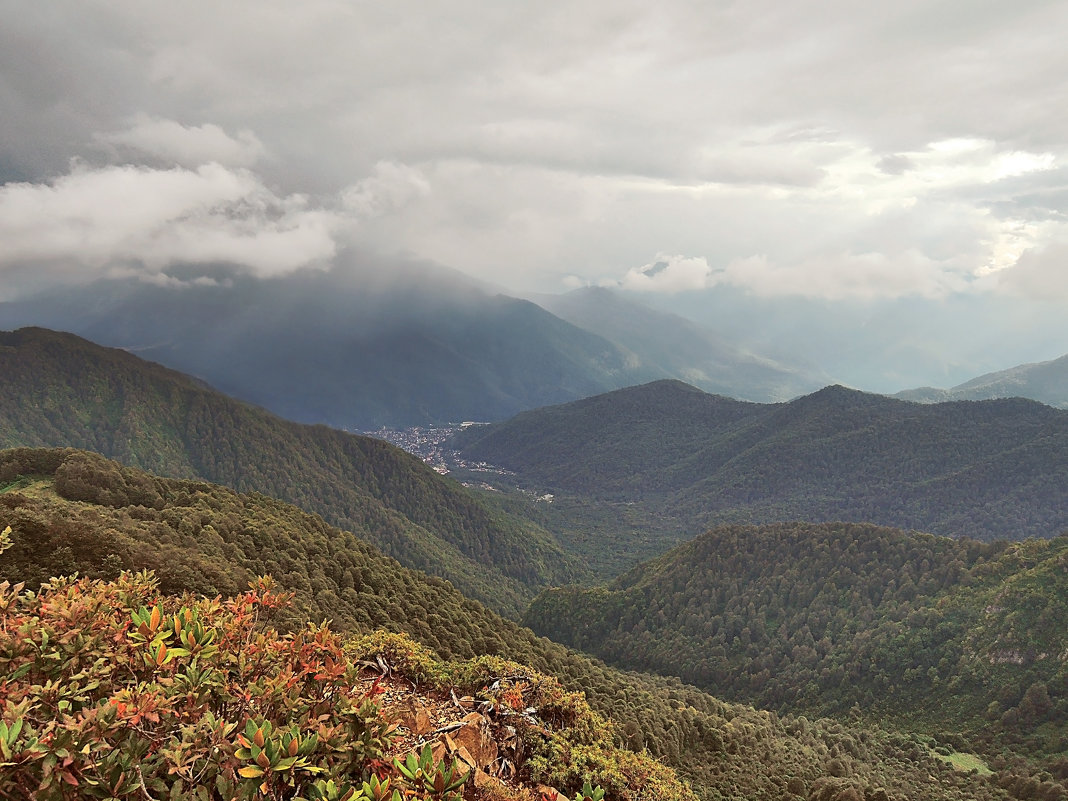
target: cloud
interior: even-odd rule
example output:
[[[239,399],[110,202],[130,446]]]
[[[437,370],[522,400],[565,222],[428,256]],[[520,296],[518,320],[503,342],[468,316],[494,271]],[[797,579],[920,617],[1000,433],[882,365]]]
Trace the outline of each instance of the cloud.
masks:
[[[1004,270],[998,274],[999,285],[1016,295],[1047,304],[1062,304],[1068,300],[1068,230],[1063,226],[1055,239],[1024,251],[1012,269]]]
[[[324,257],[356,218],[359,244],[447,263],[515,289],[552,291],[570,282],[627,281],[668,296],[724,281],[754,291],[849,297],[979,291],[1008,285],[983,279],[1050,241],[1068,209],[1068,184],[1051,180],[1068,160],[1063,109],[1068,108],[1068,51],[1062,44],[1068,5],[1027,0],[1015,4],[907,1],[871,8],[839,2],[716,4],[688,0],[502,4],[479,0],[441,7],[400,0],[388,6],[313,0],[294,8],[280,0],[191,1],[181,5],[65,0],[27,5],[11,6],[0,31],[0,180],[20,180],[19,203],[69,193],[92,176],[105,193],[125,172],[145,213],[139,228],[99,210],[59,217],[25,218],[26,236],[4,222],[3,234],[37,261],[67,259],[92,273],[136,262],[151,272],[172,258],[226,255],[265,275]],[[184,206],[181,176],[204,190],[206,205]],[[661,250],[670,268],[650,276],[637,267]],[[207,187],[223,192],[224,176],[242,186],[237,201],[224,191],[216,203]],[[144,189],[176,193],[174,210]],[[98,166],[68,170],[72,156]],[[211,162],[222,168],[219,178],[202,173]]]
[[[907,250],[891,256],[879,252],[857,253],[842,252],[796,263],[779,264],[763,254],[734,259],[720,268],[711,267],[706,258],[659,254],[655,262],[630,270],[615,284],[626,290],[668,294],[709,289],[719,286],[739,288],[755,295],[767,297],[787,296],[831,300],[867,300],[909,297],[940,298],[967,290],[973,279],[968,270],[953,260],[938,262],[917,251]]]
[[[167,163],[188,167],[193,167],[212,162],[234,167],[250,167],[265,156],[265,148],[255,134],[246,129],[239,131],[236,138],[229,135],[218,125],[207,123],[197,126],[185,126],[173,120],[151,117],[142,114],[137,116],[128,127],[115,132],[98,134],[95,138],[102,143],[133,151],[139,155],[155,157]]]
[[[67,174],[48,183],[10,183],[0,187],[0,241],[4,241],[0,269],[8,276],[34,272],[37,285],[47,277],[82,281],[103,275],[160,273],[179,263],[228,263],[255,275],[270,277],[328,261],[336,252],[334,235],[341,221],[336,213],[312,207],[304,195],[276,196],[252,173],[212,163],[193,169],[178,167],[162,169],[128,165],[96,168],[78,165]]]
[[[880,170],[888,175],[901,175],[915,167],[915,164],[909,156],[900,154],[888,154],[879,159],[875,166]]]
[[[639,291],[670,293],[704,289],[714,285],[713,273],[705,258],[674,255],[659,254],[654,262],[628,271],[618,284],[625,289]]]
[[[779,296],[788,295],[837,301],[892,299],[907,297],[942,298],[967,290],[972,280],[967,266],[953,260],[939,262],[920,252],[911,249],[892,255],[878,252],[858,253],[844,252],[794,264],[776,264],[763,255],[734,260],[717,276],[717,282],[742,288],[762,296]]]
[[[426,177],[417,169],[408,165],[385,161],[375,164],[372,174],[342,192],[342,202],[345,207],[361,217],[370,218],[397,211],[416,199],[427,196],[430,192],[430,185]]]

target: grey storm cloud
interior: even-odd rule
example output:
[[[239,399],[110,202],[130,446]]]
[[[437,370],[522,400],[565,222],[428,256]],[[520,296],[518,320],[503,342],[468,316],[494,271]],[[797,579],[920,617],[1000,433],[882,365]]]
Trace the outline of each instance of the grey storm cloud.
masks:
[[[1059,35],[1068,25],[1065,3],[926,0],[863,6],[841,0],[640,3],[626,0],[506,4],[475,0],[447,4],[256,0],[159,4],[120,0],[63,0],[32,4],[0,0],[0,224],[6,243],[0,265],[9,282],[36,269],[39,282],[126,272],[158,275],[179,260],[224,260],[263,276],[324,264],[346,243],[435,260],[520,290],[560,290],[568,282],[631,284],[637,291],[670,294],[725,284],[753,293],[872,299],[998,291],[1008,283],[985,280],[1064,238],[1063,192],[1048,181],[1068,159],[1068,53]],[[94,187],[116,204],[144,206],[127,214],[78,205]],[[674,267],[651,277],[641,270],[665,253]],[[1032,280],[1062,281],[1051,269],[1034,273]]]

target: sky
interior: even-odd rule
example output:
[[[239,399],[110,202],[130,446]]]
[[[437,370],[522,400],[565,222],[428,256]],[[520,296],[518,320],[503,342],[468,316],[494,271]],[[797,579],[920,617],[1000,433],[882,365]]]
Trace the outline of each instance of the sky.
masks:
[[[945,386],[984,371],[1068,353],[1068,47],[1068,2],[912,0],[870,5],[835,0],[484,2],[363,2],[332,0],[155,3],[142,0],[0,1],[0,300],[101,277],[173,282],[179,265],[221,263],[265,279],[308,269],[327,269],[349,247],[437,262],[518,294],[613,286],[766,349],[803,355],[849,383],[881,391],[929,382]]]

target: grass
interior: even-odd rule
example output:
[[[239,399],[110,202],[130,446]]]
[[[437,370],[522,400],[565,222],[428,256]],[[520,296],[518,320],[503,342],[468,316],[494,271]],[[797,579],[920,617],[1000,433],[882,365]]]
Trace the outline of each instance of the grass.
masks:
[[[0,495],[11,491],[24,490],[47,479],[43,476],[21,475],[15,477],[13,480],[5,484],[0,484]]]
[[[975,755],[958,752],[952,752],[948,755],[939,753],[931,749],[931,754],[937,758],[950,764],[956,770],[963,772],[970,772],[974,770],[981,776],[991,775],[993,772],[982,759]]]

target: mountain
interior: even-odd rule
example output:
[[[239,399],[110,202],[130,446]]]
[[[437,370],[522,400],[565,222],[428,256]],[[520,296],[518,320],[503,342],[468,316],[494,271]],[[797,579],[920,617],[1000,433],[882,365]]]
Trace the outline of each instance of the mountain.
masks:
[[[695,531],[715,523],[854,520],[979,539],[1051,537],[1068,527],[1068,413],[1022,399],[921,405],[833,386],[783,404],[751,404],[707,394],[678,382],[663,381],[518,415],[510,421],[466,429],[451,440],[465,458],[484,461],[514,472],[518,483],[597,504],[635,504]]]
[[[948,389],[926,387],[899,392],[893,397],[927,403],[933,403],[954,400],[978,400],[1017,397],[1029,398],[1060,409],[1068,409],[1068,355],[1050,361],[1020,365],[1009,369],[986,374]]]
[[[125,280],[102,281],[81,288],[60,290],[0,305],[0,328],[39,326],[69,331],[104,345],[127,349],[149,359],[200,378],[229,395],[260,405],[288,419],[353,430],[475,420],[500,420],[526,409],[566,401],[657,378],[659,371],[629,363],[629,355],[605,339],[562,320],[530,302],[497,294],[442,268],[408,262],[356,261],[328,272],[312,271],[266,280],[220,272],[188,278],[180,287]]]
[[[484,505],[451,480],[442,478],[418,459],[382,441],[318,426],[299,425],[225,396],[188,377],[120,350],[101,347],[75,336],[36,328],[0,334],[0,446],[67,446],[91,449],[138,467],[177,477],[199,477],[246,491],[262,492],[299,504],[352,531],[408,565],[448,578],[467,594],[515,616],[540,586],[578,578],[584,570],[546,531]]]
[[[1044,767],[1015,754],[990,764],[998,773],[982,776],[952,767],[963,763],[968,744],[947,733],[944,738],[918,737],[850,723],[780,715],[720,700],[677,681],[619,671],[544,639],[467,599],[447,583],[400,566],[359,539],[291,506],[258,494],[242,494],[197,480],[159,478],[82,451],[17,449],[0,453],[0,532],[10,525],[12,545],[0,557],[0,580],[36,583],[53,573],[77,570],[88,579],[113,580],[122,569],[156,569],[164,592],[230,593],[240,591],[246,579],[270,571],[278,590],[294,593],[291,609],[274,611],[278,627],[308,636],[306,622],[330,617],[333,628],[353,638],[346,650],[356,658],[380,656],[396,677],[412,676],[424,688],[442,679],[438,656],[476,660],[443,667],[454,683],[465,684],[472,695],[498,697],[496,708],[505,717],[518,705],[515,727],[523,727],[522,715],[535,715],[546,724],[531,743],[542,769],[562,770],[569,783],[582,773],[616,781],[611,798],[686,799],[683,791],[670,792],[671,778],[641,755],[610,748],[608,737],[681,770],[700,799],[793,797],[849,801],[988,799],[1051,797],[1064,787]],[[20,622],[17,637],[0,634],[7,655],[27,648],[24,633],[48,619],[62,619],[69,636],[57,637],[35,669],[46,670],[64,648],[101,648],[108,638],[78,636],[68,630],[87,618],[81,609],[102,591],[60,589],[58,604],[44,605],[39,620]],[[499,658],[517,661],[558,679],[569,692],[561,695],[548,681]],[[423,653],[402,636],[371,632],[378,627],[405,634],[438,654]],[[130,603],[130,581],[111,591],[116,603]],[[597,713],[611,715],[612,724],[583,713],[579,691]],[[4,604],[5,613],[25,614],[32,603]],[[96,687],[85,681],[75,702],[81,704]],[[552,734],[561,727],[573,730],[563,741]],[[21,668],[11,676],[8,692],[22,676]],[[101,662],[83,662],[81,670],[98,669]],[[135,782],[129,798],[144,796]],[[73,602],[79,614],[64,614]],[[966,756],[986,772],[983,761]]]
[[[1013,744],[1054,756],[1062,750],[1068,730],[1068,636],[1060,622],[1068,612],[1068,533],[1053,540],[985,544],[858,524],[785,523],[759,527],[721,527],[640,566],[602,588],[548,589],[534,601],[523,620],[537,632],[623,667],[675,676],[731,698],[786,712],[839,716],[853,713],[913,730],[950,729],[988,752]]]
[[[694,799],[669,769],[644,756],[623,752],[612,743],[613,726],[595,716],[581,695],[564,692],[553,678],[484,654],[523,653],[543,663],[567,654],[469,600],[446,583],[400,566],[357,538],[285,503],[196,481],[158,478],[83,451],[18,449],[0,452],[0,530],[9,527],[11,544],[0,556],[1,617],[40,605],[40,614],[0,626],[0,646],[11,675],[4,688],[9,709],[18,702],[18,682],[29,670],[45,676],[29,695],[46,695],[45,702],[18,708],[31,729],[77,720],[90,699],[122,708],[123,699],[152,697],[141,725],[103,716],[92,726],[98,732],[112,722],[119,728],[113,748],[77,747],[72,786],[97,772],[119,785],[108,761],[114,750],[131,749],[148,776],[158,745],[139,753],[128,738],[184,709],[198,723],[197,705],[228,681],[236,694],[213,711],[242,729],[256,709],[284,732],[303,717],[302,733],[330,739],[329,719],[356,741],[343,750],[365,759],[388,749],[360,728],[371,718],[355,712],[368,699],[402,706],[398,698],[453,692],[480,697],[479,710],[508,709],[509,698],[522,700],[527,717],[498,713],[502,725],[479,719],[479,730],[498,729],[514,767],[543,781],[582,787],[560,753],[576,745],[586,751],[585,775],[622,798]],[[156,604],[159,590],[168,595],[238,596],[237,605],[170,599],[172,609],[185,604],[198,619],[186,628],[202,643],[189,670],[167,675],[185,656],[171,639],[161,674],[143,675],[145,663],[136,641],[128,645],[130,613]],[[17,781],[49,776],[46,759],[7,760],[0,788],[6,798],[37,798],[35,792],[12,793],[12,768],[17,789],[37,790]],[[339,707],[352,687],[316,687],[316,681],[348,680],[368,661],[390,693],[381,697],[361,688],[351,709]],[[193,772],[180,769],[201,742],[174,749],[180,758],[175,773],[194,786],[208,768],[202,756]],[[73,687],[74,716],[55,715],[46,694]],[[40,586],[50,577],[74,572],[111,585]],[[32,595],[10,604],[8,580],[57,595],[46,603]],[[154,569],[159,586],[146,586],[143,577],[119,572]],[[49,642],[46,621],[55,626],[48,660],[35,656]],[[279,666],[277,659],[292,646],[299,663]],[[484,799],[523,801],[532,795],[496,795],[487,791]],[[325,618],[344,639],[338,642],[317,626]],[[109,792],[106,797],[144,798],[134,781],[129,795]],[[592,685],[592,665],[575,659]],[[449,795],[412,793],[404,797],[444,799]],[[193,798],[192,792],[180,796],[168,782],[167,797]],[[281,591],[294,594],[289,604],[277,604]],[[114,696],[93,697],[114,682]],[[133,606],[115,621],[114,606]],[[474,748],[453,725],[452,737]],[[172,615],[162,615],[164,632],[172,626]],[[446,665],[442,656],[471,660]],[[38,641],[32,634],[39,625],[46,635]],[[68,671],[54,669],[68,655]],[[273,797],[293,797],[280,786]],[[218,620],[228,610],[235,620]],[[270,573],[270,583],[255,578]]]
[[[748,351],[682,317],[643,305],[614,290],[603,287],[586,287],[561,295],[538,295],[531,298],[541,306],[564,320],[604,338],[625,350],[636,364],[640,364],[658,373],[657,378],[679,379],[709,392],[757,402],[784,401],[815,390],[828,383],[827,377],[818,373],[790,367]]]

